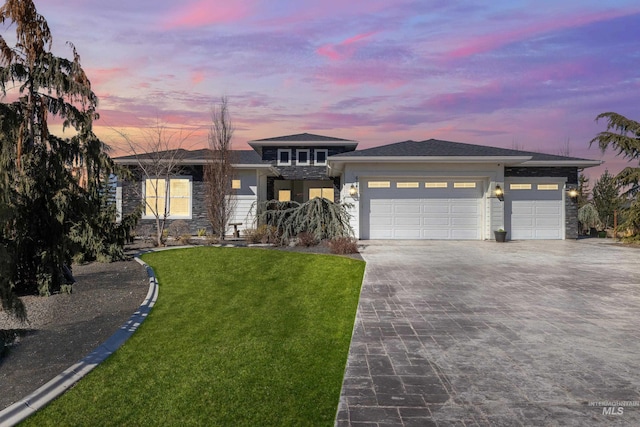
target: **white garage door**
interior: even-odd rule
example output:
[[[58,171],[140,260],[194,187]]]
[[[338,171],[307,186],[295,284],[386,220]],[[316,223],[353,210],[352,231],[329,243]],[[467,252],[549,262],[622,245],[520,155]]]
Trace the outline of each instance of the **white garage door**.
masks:
[[[509,238],[514,240],[523,239],[563,239],[564,235],[563,216],[562,184],[515,183],[507,184],[507,190],[505,194],[507,229],[510,233]]]
[[[363,223],[362,238],[369,239],[447,239],[476,240],[481,238],[482,210],[481,196],[482,186],[480,182],[465,180],[430,182],[422,180],[365,180],[361,193],[363,212]]]

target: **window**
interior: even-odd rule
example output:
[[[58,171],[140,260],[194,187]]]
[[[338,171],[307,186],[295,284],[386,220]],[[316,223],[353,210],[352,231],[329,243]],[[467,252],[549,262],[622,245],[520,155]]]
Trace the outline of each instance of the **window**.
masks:
[[[426,182],[425,184],[425,188],[448,188],[448,183],[446,182]]]
[[[397,188],[419,188],[419,183],[417,182],[397,182],[396,185]]]
[[[278,200],[282,202],[286,202],[291,201],[291,190],[279,190],[278,193]]]
[[[232,182],[232,189],[241,189],[241,180],[239,179],[233,179]]]
[[[509,188],[512,190],[530,190],[532,187],[532,185],[530,184],[510,184]]]
[[[559,185],[557,184],[538,184],[537,187],[538,190],[557,190],[559,189]]]
[[[314,150],[315,159],[314,160],[314,164],[318,166],[322,166],[327,164],[328,150],[326,149],[318,149]]]
[[[309,188],[309,200],[310,200],[317,197],[320,198],[324,198],[331,201],[332,203],[334,200],[334,189],[332,188]]]
[[[388,181],[369,181],[368,184],[368,188],[390,188],[390,182]]]
[[[455,182],[454,184],[454,188],[476,188],[476,183],[474,182]]]
[[[302,150],[297,150],[297,165],[302,165],[300,166],[309,165],[310,163],[310,150],[306,149]]]
[[[291,150],[289,149],[278,149],[277,156],[278,154],[277,161],[277,165],[282,166],[287,166],[291,165]]]
[[[168,217],[176,219],[191,219],[191,178],[172,178],[168,180],[157,178],[146,179],[144,183],[145,205],[145,217],[149,218],[153,218],[157,215],[163,217],[166,213]]]

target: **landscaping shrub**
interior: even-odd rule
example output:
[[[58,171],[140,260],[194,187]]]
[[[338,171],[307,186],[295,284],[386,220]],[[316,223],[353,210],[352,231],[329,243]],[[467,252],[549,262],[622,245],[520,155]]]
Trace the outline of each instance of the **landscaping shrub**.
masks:
[[[302,232],[306,232],[312,235],[318,241],[340,237],[346,237],[353,236],[353,231],[350,225],[350,216],[347,210],[349,204],[336,204],[324,198],[314,198],[304,203],[269,201],[259,209],[258,219],[260,223],[271,225],[277,229],[280,236],[280,243],[284,244]]]
[[[332,254],[337,254],[344,255],[349,254],[358,253],[358,249],[357,242],[354,238],[346,237],[339,237],[329,240],[327,243]]]
[[[302,246],[307,247],[316,246],[319,242],[311,233],[305,232],[300,232],[296,237],[297,240],[296,245],[298,246]]]
[[[188,225],[186,221],[182,220],[176,220],[171,223],[168,227],[168,231],[170,236],[177,240],[181,240],[182,236],[186,235],[190,235],[190,230]]]
[[[270,243],[271,244],[277,243],[279,241],[277,229],[275,227],[264,224],[255,229],[245,229],[243,233],[246,239],[250,243],[257,244],[261,243],[264,244]]]

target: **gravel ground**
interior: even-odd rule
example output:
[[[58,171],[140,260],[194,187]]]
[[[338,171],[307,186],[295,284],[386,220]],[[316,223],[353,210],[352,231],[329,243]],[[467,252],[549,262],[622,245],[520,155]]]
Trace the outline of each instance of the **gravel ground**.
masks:
[[[87,355],[109,337],[135,312],[146,296],[148,289],[148,280],[145,269],[135,261],[124,261],[108,264],[95,263],[73,267],[73,273],[77,282],[73,287],[73,293],[48,297],[27,296],[22,298],[27,308],[28,323],[21,324],[0,310],[0,334],[15,340],[0,359],[0,410],[23,398]]]

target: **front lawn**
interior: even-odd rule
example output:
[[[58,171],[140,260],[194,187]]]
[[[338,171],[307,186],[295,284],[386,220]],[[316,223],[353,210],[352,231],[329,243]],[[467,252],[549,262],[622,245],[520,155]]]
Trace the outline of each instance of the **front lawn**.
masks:
[[[213,425],[235,426],[333,425],[364,269],[364,262],[347,258],[256,249],[200,247],[147,254],[142,258],[154,268],[160,284],[159,299],[148,318],[130,340],[110,358],[59,399],[27,421],[28,425]]]

